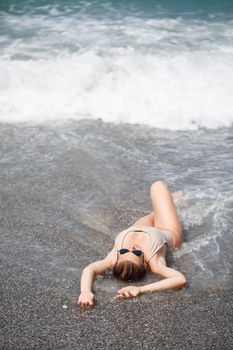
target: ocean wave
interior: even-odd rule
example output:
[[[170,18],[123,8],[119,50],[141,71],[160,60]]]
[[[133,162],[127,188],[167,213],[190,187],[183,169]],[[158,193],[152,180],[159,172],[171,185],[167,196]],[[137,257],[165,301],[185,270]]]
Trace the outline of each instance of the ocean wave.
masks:
[[[232,76],[233,64],[231,58],[223,53],[214,56],[201,52],[176,54],[172,57],[166,57],[150,55],[144,55],[124,50],[124,53],[109,57],[104,57],[92,52],[52,59],[27,61],[19,60],[1,60],[0,65],[0,88],[1,92],[0,101],[0,121],[5,122],[42,122],[54,120],[81,119],[85,118],[96,119],[101,118],[104,122],[148,124],[154,127],[174,130],[195,129],[199,127],[213,128],[230,127],[233,121],[233,104],[232,100],[233,82]]]
[[[1,14],[0,39],[2,49],[0,56],[0,121],[12,123],[21,122],[41,123],[57,120],[101,119],[106,122],[117,123],[145,124],[158,128],[174,130],[191,130],[201,128],[209,128],[213,129],[232,126],[233,120],[233,104],[232,100],[233,82],[233,73],[232,21],[212,21],[178,18],[141,18],[127,15],[122,17],[111,14],[107,17],[98,18],[86,14],[76,13],[66,14],[48,9],[46,14],[19,15]]]

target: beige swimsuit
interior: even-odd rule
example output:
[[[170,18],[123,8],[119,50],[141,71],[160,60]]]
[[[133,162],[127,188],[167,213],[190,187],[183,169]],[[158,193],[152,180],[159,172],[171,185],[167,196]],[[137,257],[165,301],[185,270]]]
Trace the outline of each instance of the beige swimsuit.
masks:
[[[129,232],[144,232],[150,235],[150,247],[149,252],[150,252],[148,261],[158,252],[160,248],[162,248],[164,244],[166,244],[170,247],[174,246],[173,245],[173,240],[172,238],[173,236],[171,232],[166,230],[162,230],[155,227],[147,227],[149,226],[143,227],[132,226],[127,229],[123,231],[122,231],[116,236],[115,241],[115,246],[117,250],[121,249],[123,246],[124,241],[126,236]]]

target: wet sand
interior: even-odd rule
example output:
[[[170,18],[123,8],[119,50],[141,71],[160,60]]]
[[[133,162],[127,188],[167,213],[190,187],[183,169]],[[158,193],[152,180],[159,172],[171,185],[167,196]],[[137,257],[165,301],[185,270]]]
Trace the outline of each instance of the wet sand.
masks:
[[[67,272],[65,268],[69,261],[78,264],[79,257],[75,258],[77,252],[62,245],[56,247],[56,259],[63,261],[64,267],[59,269],[50,279],[46,274],[47,264],[44,253],[39,259],[27,247],[33,244],[43,249],[43,241],[31,233],[32,228],[25,228],[30,236],[30,242],[23,233],[18,237],[13,234],[7,236],[12,243],[4,244],[2,280],[1,333],[1,349],[168,349],[232,349],[233,342],[232,331],[233,300],[231,291],[222,289],[205,291],[193,294],[191,290],[152,294],[129,300],[114,300],[114,291],[100,291],[96,286],[97,302],[95,308],[91,309],[76,308],[75,301],[78,290],[80,271],[76,274]],[[110,290],[111,281],[107,281]],[[67,309],[63,309],[63,305],[67,305]]]
[[[86,310],[77,307],[75,303],[79,293],[79,284],[82,268],[91,261],[102,258],[111,247],[116,233],[134,220],[142,210],[147,211],[145,188],[149,186],[151,178],[144,176],[144,184],[137,192],[137,201],[133,209],[126,209],[133,197],[133,186],[123,173],[119,185],[116,180],[120,173],[112,172],[112,177],[107,176],[113,165],[110,153],[109,160],[92,158],[92,154],[87,152],[79,147],[78,137],[88,143],[88,125],[84,127],[76,136],[74,127],[61,137],[57,128],[1,126],[1,226],[1,325],[0,348],[5,350],[14,349],[167,349],[233,349],[233,300],[231,283],[212,285],[208,288],[194,288],[195,275],[188,275],[188,280],[192,281],[181,291],[175,291],[147,294],[131,300],[114,300],[116,290],[122,286],[122,282],[115,281],[110,274],[97,279],[95,286],[97,301],[95,308]],[[179,266],[185,272],[185,259],[171,263]],[[134,169],[140,168],[141,164],[132,165],[129,160],[129,174]],[[126,164],[128,160],[121,158],[119,150],[118,164]],[[138,172],[138,183],[143,180]],[[110,232],[110,227],[114,227],[114,232]],[[119,192],[122,197],[115,196]]]

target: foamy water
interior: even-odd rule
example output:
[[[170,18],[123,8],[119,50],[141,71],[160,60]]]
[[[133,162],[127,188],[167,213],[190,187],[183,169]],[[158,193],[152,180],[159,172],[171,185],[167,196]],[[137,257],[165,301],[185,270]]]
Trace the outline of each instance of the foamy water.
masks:
[[[47,6],[15,14],[14,11],[0,13],[0,121],[13,123],[19,122],[42,123],[55,120],[61,121],[100,118],[105,122],[143,124],[173,130],[196,129],[200,127],[212,128],[229,127],[233,124],[233,40],[232,19],[219,17],[207,19],[189,18],[182,17],[170,18],[166,16],[155,18],[153,16],[144,18],[136,12],[118,13],[109,5],[106,16],[88,13],[87,4],[83,11],[79,8],[70,10],[67,6],[62,12],[59,8]]]

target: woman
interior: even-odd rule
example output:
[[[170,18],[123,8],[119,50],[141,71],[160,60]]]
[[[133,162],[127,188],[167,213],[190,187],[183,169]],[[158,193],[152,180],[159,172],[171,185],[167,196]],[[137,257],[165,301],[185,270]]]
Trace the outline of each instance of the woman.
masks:
[[[83,271],[81,279],[81,292],[77,304],[83,307],[94,306],[94,295],[92,292],[93,282],[97,275],[103,274],[107,270],[113,268],[114,275],[123,280],[137,280],[143,277],[147,269],[148,270],[165,278],[165,279],[156,282],[141,286],[128,286],[118,290],[116,298],[122,298],[135,297],[146,292],[151,292],[183,287],[186,282],[184,275],[173,268],[167,267],[165,258],[168,247],[179,247],[182,241],[182,230],[173,199],[181,195],[181,192],[177,192],[172,195],[165,183],[160,180],[152,184],[150,192],[151,196],[153,211],[150,215],[144,217],[139,220],[132,226],[118,234],[116,238],[114,247],[104,259],[90,264]]]

